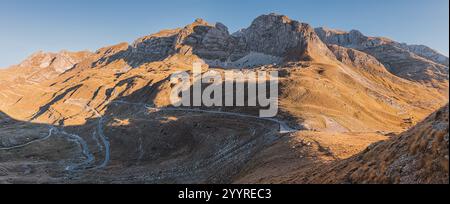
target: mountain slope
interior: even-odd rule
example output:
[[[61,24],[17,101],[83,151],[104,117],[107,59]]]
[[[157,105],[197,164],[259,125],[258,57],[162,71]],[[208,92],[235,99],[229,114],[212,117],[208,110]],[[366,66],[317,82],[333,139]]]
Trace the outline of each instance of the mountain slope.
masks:
[[[131,45],[124,43],[99,49],[96,53],[90,55],[70,69],[55,78],[30,87],[17,87],[13,93],[5,93],[8,102],[2,110],[21,119],[58,124],[80,124],[88,118],[93,117],[92,113],[85,113],[82,108],[65,103],[70,99],[83,100],[103,113],[111,101],[146,89],[150,93],[134,100],[164,106],[170,105],[167,98],[170,91],[167,79],[175,70],[191,70],[192,63],[199,60],[204,62],[204,68],[225,65],[229,67],[251,66],[258,70],[258,62],[271,69],[280,70],[285,73],[281,78],[281,107],[284,117],[292,118],[293,124],[313,129],[327,129],[327,126],[337,126],[346,131],[367,130],[392,130],[399,131],[424,117],[445,103],[445,95],[433,89],[396,77],[388,72],[383,65],[371,56],[355,50],[334,46],[326,47],[309,25],[291,20],[285,16],[273,14],[261,16],[254,20],[249,28],[242,30],[239,34],[229,35],[225,26],[219,23],[213,26],[200,19],[180,29],[167,30],[138,39]],[[272,59],[280,63],[274,66]]]
[[[315,28],[316,32],[325,43],[338,45],[359,50],[367,53],[375,57],[387,67],[390,72],[403,78],[429,84],[444,89],[448,89],[448,85],[446,83],[448,80],[448,57],[442,55],[428,47],[424,46],[417,46],[398,43],[389,39],[378,37],[370,37],[364,36],[361,32],[354,30],[347,32],[323,28]]]
[[[307,24],[298,22],[281,15],[271,14],[257,17],[248,28],[231,35],[225,26],[219,23],[212,25],[200,19],[182,28],[166,30],[140,38],[131,44],[123,43],[98,49],[95,53],[87,54],[70,68],[59,73],[49,64],[56,74],[33,83],[22,81],[0,84],[0,110],[28,125],[46,124],[58,129],[56,138],[51,137],[42,143],[33,143],[25,148],[40,148],[47,154],[64,151],[52,142],[65,146],[63,157],[49,163],[56,166],[51,182],[137,183],[224,183],[233,182],[255,156],[289,137],[280,133],[281,123],[306,134],[325,137],[341,136],[350,142],[362,140],[358,148],[341,150],[347,157],[356,154],[360,148],[385,137],[385,133],[392,134],[406,130],[448,102],[448,96],[441,89],[429,86],[393,75],[380,59],[362,50],[342,46],[323,43],[313,28]],[[273,120],[264,120],[257,117],[258,107],[210,107],[171,109],[169,94],[173,87],[169,82],[170,75],[176,71],[191,71],[193,62],[201,62],[203,71],[212,70],[222,73],[230,70],[279,71],[280,112]],[[20,69],[13,68],[0,73],[0,77],[20,76]],[[15,151],[3,150],[8,154],[22,158],[28,155],[24,149]],[[35,67],[48,61],[42,56],[30,67]],[[12,133],[10,137],[26,138],[29,134]],[[4,158],[14,166],[14,157]],[[278,150],[267,154],[283,156]],[[0,131],[6,131],[13,126],[6,128],[0,127]],[[395,52],[391,60],[399,56]],[[442,83],[448,83],[447,79],[442,79]],[[69,177],[75,180],[65,180]]]
[[[449,173],[449,137],[448,133],[449,127],[448,114],[449,110],[447,105],[416,126],[401,135],[390,140],[372,145],[365,151],[347,160],[339,162],[326,170],[321,172],[316,176],[309,180],[316,183],[419,183],[449,183]]]
[[[409,130],[398,135],[394,134],[369,133],[303,132],[294,133],[277,141],[267,149],[263,150],[253,157],[235,178],[235,183],[260,183],[264,184],[271,183],[322,184],[448,184],[449,170],[448,150],[449,146],[448,133],[448,104]]]

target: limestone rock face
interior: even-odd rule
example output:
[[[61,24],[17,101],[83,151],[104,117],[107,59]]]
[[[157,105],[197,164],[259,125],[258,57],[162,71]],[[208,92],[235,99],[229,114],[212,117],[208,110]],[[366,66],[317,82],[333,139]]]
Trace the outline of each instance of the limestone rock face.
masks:
[[[434,86],[440,86],[440,83],[444,83],[448,81],[448,57],[445,56],[423,45],[409,45],[396,42],[386,38],[376,37],[367,37],[360,32],[355,30],[348,32],[323,28],[316,28],[315,30],[324,43],[331,45],[337,45],[349,48],[353,48],[373,56],[385,66],[392,73],[400,77],[410,80],[432,84]]]
[[[411,80],[415,81],[424,82],[431,82],[435,80],[442,82],[448,82],[448,66],[438,64],[417,55],[404,49],[391,45],[383,45],[366,48],[363,51],[370,54],[380,60],[388,69],[392,73],[400,77]]]
[[[370,55],[352,48],[346,48],[341,46],[335,45],[329,45],[329,49],[334,53],[337,59],[338,60],[345,64],[364,69],[370,69],[368,68],[374,69],[381,72],[386,70],[382,63],[381,63],[374,57]]]
[[[392,41],[388,39],[384,38],[373,38],[365,36],[361,32],[356,30],[352,30],[348,32],[338,30],[334,30],[326,28],[320,27],[322,28],[316,28],[315,30],[317,34],[325,44],[333,44],[351,48],[360,49],[392,43]]]
[[[239,40],[230,35],[227,27],[220,23],[218,23],[214,26],[210,25],[202,19],[196,19],[194,23],[188,25],[181,29],[162,31],[158,33],[138,39],[133,45],[133,51],[135,54],[145,56],[145,58],[151,61],[159,61],[167,58],[172,55],[178,54],[185,55],[196,55],[206,60],[216,60],[225,61],[233,55],[233,50],[241,50],[236,48]],[[238,56],[233,58],[235,59],[243,56]]]
[[[263,15],[254,20],[250,27],[241,31],[241,35],[247,44],[250,51],[262,53],[277,56],[281,56],[300,59],[307,59],[313,57],[313,55],[320,55],[332,57],[333,55],[322,42],[316,34],[314,30],[310,25],[289,19],[287,16],[273,14]]]
[[[210,60],[214,60],[225,61],[231,58],[234,60],[242,57],[240,51],[244,50],[245,48],[242,44],[239,48],[239,39],[236,38],[230,35],[226,26],[218,22],[214,27],[205,22],[199,21],[203,23],[198,23],[197,21],[193,24],[189,25],[184,28],[178,38],[177,46],[182,54],[193,54],[197,55],[203,59]],[[239,56],[232,56],[236,54]]]
[[[75,52],[71,52],[63,50],[57,53],[44,52],[40,51],[33,54],[19,64],[11,67],[12,70],[15,70],[14,78],[21,78],[26,80],[30,82],[36,83],[40,82],[44,80],[50,79],[60,74],[65,72],[73,67],[78,63],[89,57],[92,53],[87,51]]]
[[[86,51],[78,52],[71,52],[63,50],[63,51],[56,53],[48,53],[40,51],[32,55],[17,66],[25,68],[29,67],[33,68],[40,69],[51,67],[60,74],[71,68],[92,53]]]
[[[449,58],[430,48],[426,46],[422,45],[408,45],[404,43],[398,44],[398,46],[405,49],[415,54],[430,60],[434,62],[448,66],[449,66]]]
[[[172,30],[162,31],[158,33],[148,36],[136,40],[132,46],[132,52],[136,55],[144,57],[152,61],[157,61],[162,60],[170,55],[174,53],[174,44],[177,38],[179,30]]]
[[[196,19],[193,23],[188,25],[181,29],[177,29],[164,31],[139,39],[133,44],[132,50],[136,58],[144,58],[150,61],[157,61],[165,59],[175,54],[188,55],[196,55],[210,65],[221,67],[248,67],[266,64],[281,63],[285,61],[296,60],[312,60],[316,56],[325,56],[335,58],[331,52],[315,33],[314,29],[307,24],[294,21],[283,15],[270,14],[268,15],[263,15],[255,19],[249,28],[241,30],[238,34],[230,34],[227,27],[221,23],[217,23],[212,25],[201,19]]]
[[[287,50],[296,47],[306,47],[300,39],[301,35],[305,35],[308,31],[308,27],[306,26],[303,27],[299,22],[292,21],[288,18],[284,16],[272,15],[263,15],[254,20],[250,27],[243,31],[243,37],[248,44],[249,49],[253,51],[280,56],[284,55]]]

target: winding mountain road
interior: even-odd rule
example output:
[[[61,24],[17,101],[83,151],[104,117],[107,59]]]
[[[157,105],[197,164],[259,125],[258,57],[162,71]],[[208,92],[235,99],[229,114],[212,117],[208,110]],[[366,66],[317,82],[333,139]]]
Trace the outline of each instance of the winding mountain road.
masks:
[[[170,107],[162,108],[156,108],[148,104],[142,103],[136,103],[123,101],[117,100],[119,101],[112,101],[111,103],[127,104],[132,105],[138,105],[143,106],[149,110],[154,111],[152,112],[171,111],[193,112],[215,114],[233,116],[248,118],[273,122],[277,123],[279,126],[279,133],[283,134],[288,133],[290,133],[298,131],[297,129],[294,129],[288,126],[286,122],[273,118],[266,118],[250,115],[238,113],[228,112],[219,111],[207,110],[194,109],[182,108],[168,108]]]
[[[49,132],[47,136],[22,144],[10,147],[0,148],[0,150],[7,151],[23,148],[33,144],[36,143],[44,141],[50,138],[51,136],[59,134],[66,136],[69,140],[74,142],[80,145],[82,152],[82,153],[87,159],[83,162],[79,164],[74,164],[68,165],[64,170],[71,171],[77,170],[81,167],[89,164],[93,162],[94,161],[94,157],[93,156],[90,152],[87,145],[86,141],[79,136],[75,134],[67,133],[66,131],[58,129],[58,128],[52,126],[50,127],[49,128]]]
[[[107,165],[110,159],[110,151],[111,153],[110,143],[108,137],[104,135],[103,127],[104,121],[104,117],[96,110],[90,106],[85,103],[82,102],[86,100],[82,100],[70,99],[69,100],[65,102],[65,103],[78,106],[90,111],[93,112],[96,117],[98,117],[99,121],[97,125],[97,131],[96,131],[100,138],[104,146],[104,148],[99,148],[101,152],[103,149],[105,153],[105,157],[103,163],[98,166],[94,167],[94,169],[98,169],[105,168]]]
[[[58,133],[67,136],[70,140],[79,144],[83,155],[87,158],[81,163],[68,165],[65,170],[69,171],[73,171],[89,169],[85,167],[91,165],[96,162],[94,155],[90,152],[89,147],[86,141],[78,135],[70,133],[52,126],[49,128],[49,132],[47,136],[22,144],[10,147],[5,147],[0,149],[6,151],[25,147],[41,141],[45,141],[53,135]],[[120,104],[137,105],[153,112],[171,111],[192,112],[214,114],[247,118],[273,122],[279,124],[279,133],[289,133],[299,131],[289,127],[286,122],[272,118],[265,118],[239,113],[227,112],[210,110],[206,110],[182,108],[156,108],[148,104],[142,103],[136,103],[124,101],[111,101],[110,104]],[[98,147],[100,152],[104,152],[105,155],[102,163],[90,169],[101,169],[106,167],[110,161],[111,149],[109,139],[104,133],[103,129],[104,121],[104,117],[96,110],[88,105],[85,100],[77,99],[70,99],[64,103],[78,106],[93,113],[98,118],[98,122],[95,133],[99,136],[100,140],[103,145]]]
[[[95,158],[93,154],[89,151],[89,148],[87,142],[82,138],[79,135],[73,134],[68,133],[64,131],[58,131],[62,134],[65,135],[73,141],[80,145],[82,152],[82,153],[86,158],[87,159],[83,162],[79,164],[74,164],[70,165],[65,168],[66,171],[76,171],[84,168],[81,167],[92,164],[95,160]]]
[[[46,140],[52,136],[53,132],[57,131],[58,130],[54,127],[49,127],[49,131],[48,135],[42,138],[36,139],[26,143],[10,147],[8,147],[0,148],[0,150],[11,150],[25,147],[31,145],[31,144]]]

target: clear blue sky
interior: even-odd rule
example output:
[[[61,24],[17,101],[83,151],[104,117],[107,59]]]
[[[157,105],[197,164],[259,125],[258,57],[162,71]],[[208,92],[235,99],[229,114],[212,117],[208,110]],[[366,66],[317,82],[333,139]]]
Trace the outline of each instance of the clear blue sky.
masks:
[[[293,19],[309,23],[315,27],[324,26],[346,30],[357,29],[368,35],[388,37],[401,42],[416,44],[425,44],[443,53],[448,56],[449,48],[449,0],[164,0],[38,0],[0,0],[0,67],[5,67],[19,62],[27,56],[38,50],[51,51],[57,51],[62,49],[75,50],[83,50],[88,49],[94,51],[98,48],[122,42],[131,42],[135,39],[162,29],[180,27],[190,23],[199,16],[212,23],[221,22],[228,26],[232,32],[248,26],[254,18],[262,14],[274,12],[287,15]]]

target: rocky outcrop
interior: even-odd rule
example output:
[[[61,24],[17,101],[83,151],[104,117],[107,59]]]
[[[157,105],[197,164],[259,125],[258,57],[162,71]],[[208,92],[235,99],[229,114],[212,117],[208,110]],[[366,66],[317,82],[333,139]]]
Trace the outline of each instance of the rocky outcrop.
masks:
[[[410,45],[403,43],[399,44],[398,45],[398,46],[411,52],[412,52],[417,55],[430,60],[436,63],[444,65],[448,67],[449,65],[449,58],[430,48],[426,46],[422,45]]]
[[[433,83],[434,80],[445,83],[448,82],[448,76],[449,70],[446,66],[432,62],[406,50],[392,45],[387,44],[378,46],[371,47],[361,50],[375,57],[383,63],[388,69],[392,73],[400,77],[411,80],[416,81],[428,83]],[[438,86],[437,84],[434,85]]]
[[[223,67],[251,67],[266,64],[281,63],[286,61],[313,60],[314,58],[326,56],[333,58],[335,57],[315,33],[313,28],[307,24],[294,21],[283,15],[271,14],[260,16],[253,21],[249,28],[241,30],[239,34],[230,34],[227,27],[221,23],[211,25],[202,19],[198,19],[193,23],[184,27],[185,28],[164,31],[138,39],[132,46],[132,51],[136,56],[152,61],[162,60],[174,54],[189,55],[196,55],[212,66]]]
[[[373,38],[365,36],[361,32],[356,30],[352,30],[348,32],[320,27],[315,29],[316,32],[323,42],[327,44],[332,44],[339,45],[344,47],[353,48],[360,50],[365,48],[377,46],[391,43],[392,41],[388,39],[384,38]]]
[[[244,39],[250,51],[276,56],[284,57],[288,60],[310,60],[315,57],[322,56],[327,56],[333,58],[334,56],[322,42],[310,25],[289,19],[287,16],[273,14],[263,15],[255,19],[249,28],[245,29],[240,32],[240,36]]]
[[[197,19],[195,23],[185,27],[178,38],[177,43],[178,52],[185,54],[194,54],[206,60],[217,60],[222,62],[229,61],[235,61],[245,56],[246,46],[240,39],[230,35],[226,26],[218,22],[214,27],[210,25],[202,19]]]
[[[181,29],[168,30],[138,39],[133,43],[132,47],[133,57],[145,58],[149,61],[161,61],[175,54],[186,55],[196,55],[208,62],[219,61],[217,62],[235,61],[244,56],[245,52],[245,45],[236,38],[230,35],[227,27],[220,23],[218,23],[214,26],[201,19],[196,19],[194,23],[188,25]]]
[[[175,30],[170,30],[162,31],[158,33],[148,36],[136,40],[132,46],[132,51],[135,56],[140,56],[149,60],[150,61],[158,61],[162,60],[172,54],[174,54],[174,48],[177,36],[181,30],[177,29]]]
[[[328,46],[331,51],[333,52],[336,57],[336,59],[340,61],[345,64],[355,67],[359,68],[364,69],[371,72],[376,71],[381,73],[387,71],[383,65],[383,64],[379,62],[376,58],[363,52],[356,50],[357,49],[348,48],[332,44]]]
[[[45,80],[51,79],[62,73],[63,73],[72,68],[78,63],[88,58],[92,53],[88,51],[72,52],[66,51],[64,50],[57,53],[45,52],[40,51],[33,54],[19,64],[13,66],[8,70],[14,73],[13,78],[20,78],[24,79],[29,82],[38,83]]]
[[[16,67],[27,68],[40,69],[49,68],[53,68],[57,73],[62,73],[73,67],[73,66],[92,54],[87,51],[75,52],[71,52],[63,50],[57,53],[53,53],[49,52],[48,53],[40,51],[32,55],[22,62]]]
[[[376,37],[369,37],[364,35],[360,32],[355,30],[348,32],[323,28],[316,28],[315,31],[326,44],[331,45],[333,44],[345,47],[359,50],[373,56],[387,67],[390,72],[400,77],[421,82],[430,83],[438,87],[440,83],[444,83],[448,81],[448,58],[426,46],[420,45],[408,45],[396,42],[386,38]]]

